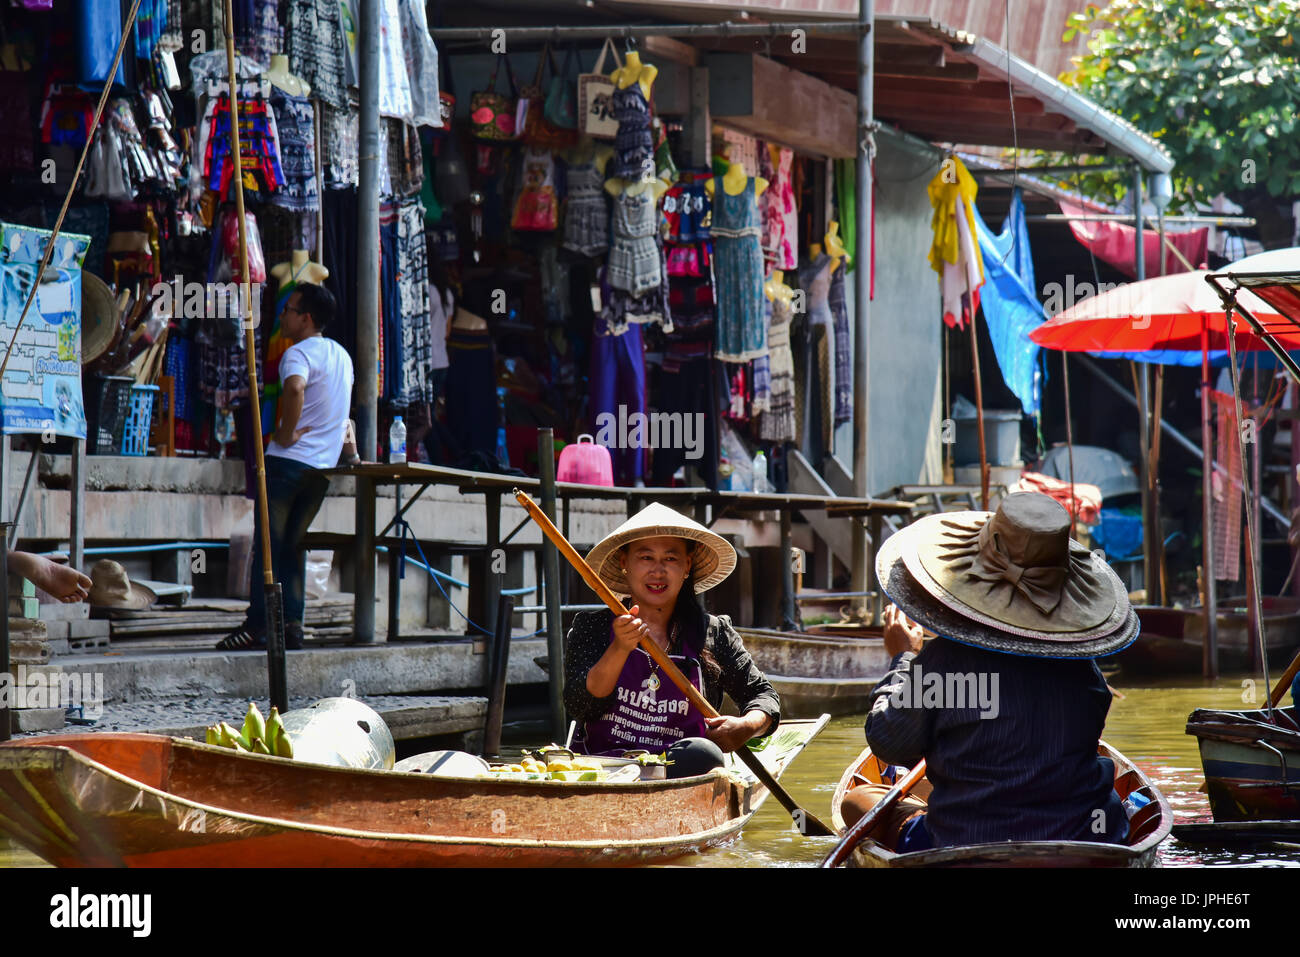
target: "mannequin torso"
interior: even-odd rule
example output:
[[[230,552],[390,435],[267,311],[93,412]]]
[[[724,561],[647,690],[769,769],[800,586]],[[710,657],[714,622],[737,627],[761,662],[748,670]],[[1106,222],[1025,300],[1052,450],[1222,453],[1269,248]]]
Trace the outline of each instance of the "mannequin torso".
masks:
[[[748,178],[743,163],[731,162],[723,179],[723,187],[727,194],[733,196],[738,195],[744,191]],[[768,188],[769,181],[761,177],[756,177],[754,181],[754,190],[755,198],[759,197]],[[711,176],[705,183],[705,188],[712,199],[714,192],[714,180]]]
[[[457,307],[452,324],[452,329],[474,332],[481,332],[488,330],[488,323],[484,318],[469,312],[462,307]]]
[[[289,95],[297,97],[305,97],[310,95],[311,87],[306,81],[293,74],[289,70],[288,56],[284,54],[274,54],[271,59],[271,64],[265,74],[266,78],[270,80],[271,84]]]
[[[623,66],[613,71],[610,76],[619,89],[626,89],[635,82],[640,84],[642,94],[649,100],[654,81],[658,72],[658,68],[650,64],[643,64],[637,50],[627,52]]]
[[[319,285],[330,275],[329,270],[321,264],[311,262],[309,253],[305,250],[294,250],[290,261],[278,264],[271,269],[271,275],[282,285],[291,279],[296,282],[303,282]]]

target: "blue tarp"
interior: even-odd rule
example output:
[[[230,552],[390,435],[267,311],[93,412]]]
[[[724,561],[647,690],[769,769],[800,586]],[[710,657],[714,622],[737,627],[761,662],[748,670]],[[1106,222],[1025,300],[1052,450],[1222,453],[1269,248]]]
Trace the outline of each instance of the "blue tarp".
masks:
[[[984,268],[985,282],[980,291],[980,300],[997,361],[1007,385],[1020,401],[1025,414],[1036,415],[1040,410],[1042,380],[1038,360],[1039,346],[1029,339],[1029,332],[1044,321],[1043,309],[1034,292],[1035,282],[1022,198],[1016,189],[1008,217],[1000,234],[993,234],[975,209],[974,216]]]

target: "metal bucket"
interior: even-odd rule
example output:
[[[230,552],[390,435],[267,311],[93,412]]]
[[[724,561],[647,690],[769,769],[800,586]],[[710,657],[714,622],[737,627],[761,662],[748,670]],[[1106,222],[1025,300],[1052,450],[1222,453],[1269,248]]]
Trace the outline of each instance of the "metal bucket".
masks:
[[[295,760],[334,766],[367,769],[392,769],[395,762],[395,743],[390,731],[377,712],[356,699],[336,697],[322,699],[307,708],[289,711],[282,716],[283,724],[292,741]]]

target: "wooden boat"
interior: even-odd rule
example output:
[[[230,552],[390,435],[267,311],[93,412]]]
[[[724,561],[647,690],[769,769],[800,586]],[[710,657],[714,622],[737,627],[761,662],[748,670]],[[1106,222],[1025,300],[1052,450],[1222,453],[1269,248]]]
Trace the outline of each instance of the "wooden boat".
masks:
[[[1300,820],[1256,820],[1235,822],[1175,824],[1172,830],[1173,836],[1184,843],[1199,845],[1236,845],[1273,843],[1300,844]]]
[[[1293,707],[1273,709],[1279,724],[1270,724],[1266,710],[1232,711],[1197,709],[1188,718],[1186,732],[1197,737],[1207,788],[1207,794],[1214,822],[1300,820],[1300,727]]]
[[[745,648],[781,696],[782,713],[795,717],[809,717],[823,713],[838,715],[864,713],[868,710],[871,691],[888,670],[889,662],[881,638],[844,637],[742,628],[740,632]]]
[[[1113,659],[1130,674],[1199,674],[1202,669],[1202,648],[1204,640],[1204,616],[1200,609],[1151,606],[1134,606],[1142,626],[1137,640]],[[1229,672],[1250,671],[1257,656],[1257,643],[1250,639],[1244,599],[1231,601],[1217,611],[1217,636],[1220,670]],[[1290,597],[1265,596],[1263,600],[1263,621],[1270,665],[1285,666],[1300,648],[1300,600]]]
[[[1076,841],[1011,842],[942,848],[899,854],[868,838],[855,848],[847,866],[874,867],[1147,867],[1155,865],[1157,846],[1169,835],[1174,815],[1168,801],[1139,768],[1106,742],[1099,742],[1098,753],[1113,760],[1115,771],[1115,789],[1122,799],[1135,792],[1151,801],[1131,818],[1129,837],[1124,845]],[[840,810],[845,795],[853,788],[865,784],[893,785],[892,775],[887,776],[888,767],[866,747],[840,779],[832,799],[832,826],[842,833],[846,828]]]
[[[736,775],[720,769],[695,777],[613,784],[436,777],[426,774],[338,768],[224,750],[180,738],[108,732],[44,737],[0,745],[0,832],[57,866],[208,867],[323,867],[628,865],[665,860],[733,841],[769,793],[738,761]],[[777,777],[830,719],[824,715],[818,720],[785,722],[759,755]]]

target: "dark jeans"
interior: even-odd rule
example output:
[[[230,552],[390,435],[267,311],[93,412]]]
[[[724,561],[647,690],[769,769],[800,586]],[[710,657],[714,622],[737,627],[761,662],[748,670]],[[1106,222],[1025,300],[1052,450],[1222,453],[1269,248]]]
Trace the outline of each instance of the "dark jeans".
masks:
[[[296,623],[301,628],[304,613],[305,557],[302,541],[328,490],[329,480],[321,471],[293,460],[279,456],[266,455],[265,462],[273,573],[282,586],[286,629]],[[260,509],[255,507],[255,521],[249,606],[245,627],[252,635],[263,636],[266,630]]]

